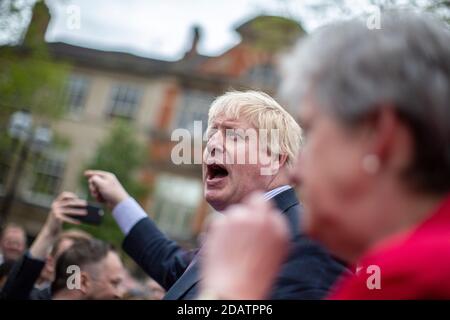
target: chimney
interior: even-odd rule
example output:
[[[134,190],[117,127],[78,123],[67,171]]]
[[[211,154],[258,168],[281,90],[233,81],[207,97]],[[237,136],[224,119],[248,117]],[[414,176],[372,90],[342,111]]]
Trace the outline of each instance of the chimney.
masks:
[[[32,14],[32,18],[25,35],[23,43],[25,46],[35,48],[45,42],[45,36],[50,19],[50,15],[49,10],[45,2],[41,0],[36,2],[34,6]]]
[[[186,52],[185,57],[186,58],[188,58],[197,55],[198,53],[197,49],[198,45],[201,35],[201,27],[198,25],[194,25],[191,30],[192,36],[192,41],[191,48]]]

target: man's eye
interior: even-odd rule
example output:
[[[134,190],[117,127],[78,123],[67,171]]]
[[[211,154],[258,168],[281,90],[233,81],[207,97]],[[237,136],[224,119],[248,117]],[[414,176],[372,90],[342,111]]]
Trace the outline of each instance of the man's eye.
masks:
[[[243,138],[241,134],[238,131],[234,130],[227,130],[226,132],[226,136],[229,138],[238,139]]]
[[[110,283],[114,286],[112,287],[117,287],[121,284],[121,280],[119,278],[118,280],[114,280]]]
[[[211,139],[212,135],[213,137],[214,135],[217,131],[217,128],[210,128],[212,129],[208,129],[207,132],[207,138],[208,140]]]

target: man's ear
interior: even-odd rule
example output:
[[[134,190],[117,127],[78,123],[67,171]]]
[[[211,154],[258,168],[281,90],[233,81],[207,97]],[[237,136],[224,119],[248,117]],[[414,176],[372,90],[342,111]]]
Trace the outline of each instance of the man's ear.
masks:
[[[90,290],[92,285],[92,281],[89,275],[85,272],[81,272],[80,275],[80,291],[85,295],[87,295]]]
[[[260,173],[267,175],[276,175],[280,173],[280,171],[285,171],[286,166],[285,166],[287,159],[287,155],[283,154],[279,154],[278,156],[274,154],[269,153],[269,157],[270,161],[266,166],[261,169],[263,171]]]
[[[288,159],[288,155],[286,154],[280,154],[279,157],[279,164],[280,168],[286,165],[287,159]]]

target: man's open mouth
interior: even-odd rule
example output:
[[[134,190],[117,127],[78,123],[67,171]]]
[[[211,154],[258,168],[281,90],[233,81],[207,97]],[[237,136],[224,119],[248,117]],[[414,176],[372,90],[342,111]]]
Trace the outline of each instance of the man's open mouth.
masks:
[[[228,171],[223,165],[217,164],[210,164],[212,165],[207,165],[207,180],[212,180],[221,178],[225,177],[229,175]]]

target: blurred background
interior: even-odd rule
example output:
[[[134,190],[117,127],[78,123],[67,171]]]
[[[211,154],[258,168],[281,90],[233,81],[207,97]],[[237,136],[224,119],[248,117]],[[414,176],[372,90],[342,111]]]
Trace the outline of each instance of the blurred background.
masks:
[[[208,108],[215,97],[231,89],[259,89],[276,96],[279,79],[278,66],[283,56],[299,38],[330,22],[363,14],[374,17],[379,10],[402,8],[431,12],[450,23],[450,0],[407,1],[357,0],[349,1],[305,0],[217,1],[195,0],[188,1],[176,0],[157,1],[133,0],[89,0],[70,1],[0,0],[0,223],[15,222],[25,227],[30,241],[37,234],[46,218],[51,201],[63,190],[72,191],[87,199],[86,182],[81,173],[87,168],[112,171],[167,235],[187,247],[194,246],[211,210],[202,198],[201,165],[174,165],[170,158],[172,146],[171,133],[176,128],[193,129],[193,120],[199,120],[206,124]],[[102,227],[84,227],[96,236],[119,246],[123,237],[111,217],[107,215]]]

